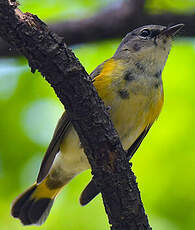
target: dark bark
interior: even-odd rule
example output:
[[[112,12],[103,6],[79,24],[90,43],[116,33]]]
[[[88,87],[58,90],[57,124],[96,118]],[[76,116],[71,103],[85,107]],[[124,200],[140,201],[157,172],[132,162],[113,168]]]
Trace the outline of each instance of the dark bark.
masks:
[[[90,78],[70,49],[66,46],[62,38],[49,31],[46,25],[38,19],[35,15],[31,15],[30,13],[24,14],[16,8],[14,11],[14,6],[10,6],[7,0],[0,0],[0,36],[24,55],[27,59],[31,68],[32,72],[39,71],[51,85],[54,89],[57,95],[65,107],[70,118],[80,138],[83,147],[91,165],[95,181],[102,194],[103,200],[112,230],[147,230],[151,229],[141,201],[140,195],[135,178],[128,161],[126,158],[126,154],[121,145],[120,141],[102,101],[98,96]]]
[[[195,36],[195,14],[176,14],[172,13],[152,14],[143,11],[144,5],[144,0],[130,0],[128,1],[124,1],[120,6],[116,7],[111,7],[96,14],[96,15],[89,18],[79,20],[67,21],[48,25],[51,30],[59,35],[64,37],[67,45],[71,45],[90,42],[107,39],[110,39],[122,37],[127,33],[133,29],[139,26],[148,24],[152,24],[167,25],[177,23],[185,23],[185,30],[182,34],[182,36]],[[12,56],[19,54],[13,49],[5,42],[0,39],[0,56]]]

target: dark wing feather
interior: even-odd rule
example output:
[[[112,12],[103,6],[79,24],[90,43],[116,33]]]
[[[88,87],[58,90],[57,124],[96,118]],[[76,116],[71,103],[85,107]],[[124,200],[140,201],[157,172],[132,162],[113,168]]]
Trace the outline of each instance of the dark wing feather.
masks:
[[[93,178],[92,178],[88,185],[85,188],[82,193],[80,197],[80,204],[83,206],[87,204],[94,198],[98,195],[100,191],[99,190],[96,185]]]
[[[47,175],[51,167],[53,162],[56,155],[59,151],[60,147],[60,145],[65,136],[68,132],[69,129],[70,131],[71,123],[65,111],[62,116],[58,122],[57,126],[54,132],[53,137],[49,145],[42,162],[39,173],[37,179],[37,183],[40,183]]]
[[[127,152],[127,156],[128,160],[130,160],[134,154],[135,153],[142,142],[145,136],[146,136],[152,125],[152,124],[148,126],[144,129],[144,130],[136,140],[130,147]]]

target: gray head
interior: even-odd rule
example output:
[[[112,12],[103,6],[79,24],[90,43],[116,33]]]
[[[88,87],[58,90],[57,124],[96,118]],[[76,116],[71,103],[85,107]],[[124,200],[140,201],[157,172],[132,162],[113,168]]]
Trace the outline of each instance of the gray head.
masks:
[[[156,65],[158,68],[162,69],[165,63],[171,47],[171,42],[174,36],[183,26],[183,24],[178,24],[176,25],[167,27],[159,25],[147,25],[136,29],[126,35],[123,39],[114,55],[114,58],[123,59],[127,61],[132,61],[132,59],[137,62],[141,62],[144,64]]]

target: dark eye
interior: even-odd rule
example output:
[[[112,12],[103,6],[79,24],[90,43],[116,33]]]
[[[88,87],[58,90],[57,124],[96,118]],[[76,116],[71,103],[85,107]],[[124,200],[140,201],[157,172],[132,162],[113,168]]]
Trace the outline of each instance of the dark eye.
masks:
[[[146,29],[145,29],[141,31],[139,35],[142,37],[148,37],[150,34],[151,33],[150,30]]]

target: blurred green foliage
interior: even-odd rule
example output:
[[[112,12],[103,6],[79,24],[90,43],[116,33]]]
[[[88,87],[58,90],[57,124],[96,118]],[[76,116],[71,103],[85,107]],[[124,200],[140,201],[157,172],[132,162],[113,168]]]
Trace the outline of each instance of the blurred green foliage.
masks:
[[[195,157],[194,153],[195,149],[195,121],[194,117],[195,111],[195,92],[194,88],[195,80],[195,39],[175,40],[163,74],[165,97],[165,104],[160,116],[134,157],[133,162],[133,169],[136,175],[146,211],[153,229],[164,230],[190,230],[194,228],[195,220]],[[21,58],[0,60],[0,155],[0,230],[19,230],[24,229],[19,222],[10,216],[10,207],[12,200],[28,186],[32,184],[36,178],[42,158],[51,137],[54,128],[62,112],[63,108],[49,84],[37,73],[32,76],[25,59]],[[75,178],[63,191],[57,199],[46,223],[40,227],[25,227],[25,229],[45,229],[49,230],[58,229],[78,230],[83,229],[108,229],[108,223],[100,195],[86,207],[81,207],[78,201],[80,193],[91,177],[89,170]],[[21,9],[39,15],[42,19],[47,20],[81,17],[91,15],[101,7],[109,3],[115,2],[114,0],[100,1],[84,0],[66,1],[58,0],[54,1],[48,0],[37,1],[23,0],[21,4]],[[120,40],[108,41],[73,47],[75,53],[87,70],[90,73],[96,66],[106,59],[112,56]],[[161,10],[182,11],[195,9],[195,1],[189,0],[160,1],[149,0],[146,7],[154,12]]]
[[[195,7],[195,1],[193,0],[158,0],[150,0],[146,1],[146,8],[150,10],[151,12],[156,13],[160,11],[161,12],[167,12],[182,13],[186,13],[186,11],[191,12],[193,12]]]

